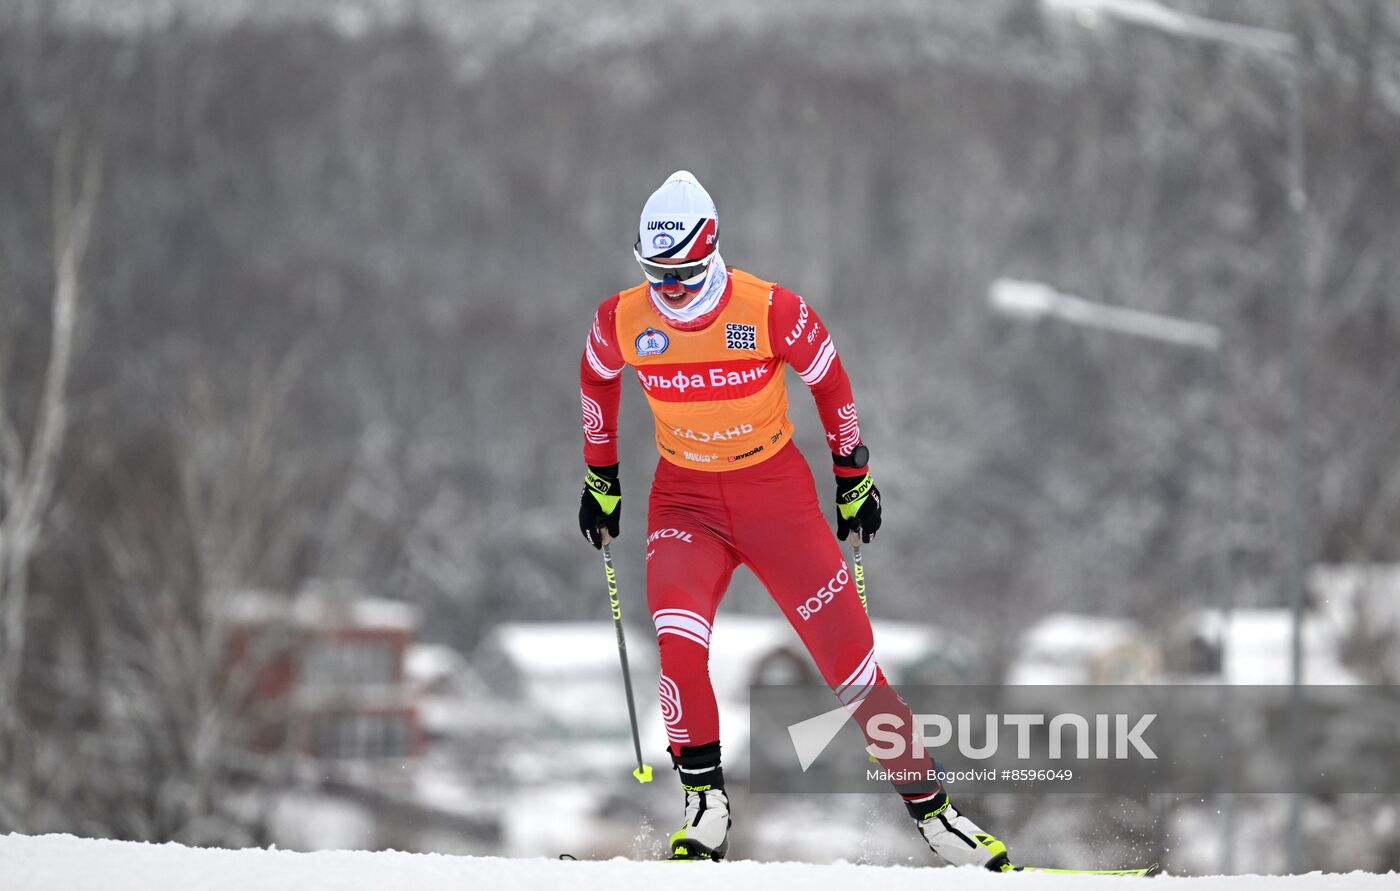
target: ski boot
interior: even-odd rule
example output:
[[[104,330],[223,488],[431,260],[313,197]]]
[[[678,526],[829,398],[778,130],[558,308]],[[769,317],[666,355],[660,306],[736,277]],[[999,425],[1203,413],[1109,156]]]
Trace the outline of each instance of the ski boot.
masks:
[[[670,837],[670,860],[722,860],[728,849],[728,831],[731,825],[728,797],[723,788],[696,788],[686,787],[685,824]]]
[[[978,865],[997,872],[1013,869],[1008,858],[1006,845],[995,837],[985,832],[968,818],[953,807],[946,793],[941,792],[933,800],[920,803],[906,802],[909,811],[916,821],[919,831],[932,850],[951,865]]]
[[[700,746],[683,747],[679,754],[672,753],[673,764],[680,776],[685,795],[685,821],[682,827],[670,837],[670,859],[679,861],[722,860],[728,849],[728,831],[731,824],[729,802],[724,786],[719,743],[715,742]]]

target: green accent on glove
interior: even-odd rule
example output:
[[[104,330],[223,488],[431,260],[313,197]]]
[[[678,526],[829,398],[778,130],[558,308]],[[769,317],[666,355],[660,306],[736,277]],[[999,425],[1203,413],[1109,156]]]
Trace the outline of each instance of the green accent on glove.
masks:
[[[604,514],[610,516],[616,511],[621,499],[620,495],[609,494],[616,486],[616,480],[610,480],[598,475],[590,470],[585,479],[585,487],[593,496],[598,503]]]
[[[839,496],[838,501],[838,509],[841,516],[848,521],[856,517],[874,486],[873,478],[870,474],[866,474],[855,488]]]

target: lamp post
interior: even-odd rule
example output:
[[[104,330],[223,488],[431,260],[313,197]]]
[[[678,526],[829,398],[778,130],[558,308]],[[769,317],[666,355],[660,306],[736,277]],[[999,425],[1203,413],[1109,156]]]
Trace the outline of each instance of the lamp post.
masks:
[[[988,304],[993,311],[1010,317],[1033,321],[1043,318],[1054,318],[1077,326],[1098,329],[1204,351],[1214,355],[1213,374],[1218,406],[1223,406],[1226,381],[1223,356],[1224,334],[1216,325],[1104,304],[1061,292],[1042,282],[999,278],[992,283],[987,296]],[[1215,600],[1223,615],[1218,643],[1224,672],[1228,618],[1233,606],[1229,580],[1228,534],[1220,534],[1220,546],[1216,549]],[[1223,468],[1230,464],[1222,410],[1219,423],[1220,463]],[[1221,506],[1219,519],[1222,527],[1227,525],[1230,511]]]
[[[1290,478],[1288,520],[1288,598],[1292,614],[1290,715],[1289,728],[1291,771],[1295,777],[1302,775],[1302,727],[1301,690],[1303,671],[1302,627],[1304,592],[1304,474],[1305,448],[1302,349],[1305,303],[1307,193],[1305,179],[1304,112],[1305,57],[1297,36],[1279,31],[1225,22],[1172,9],[1154,0],[1041,0],[1042,7],[1052,12],[1071,15],[1085,27],[1095,27],[1102,16],[1188,40],[1227,45],[1283,62],[1287,97],[1286,149],[1288,162],[1287,200],[1292,228],[1287,260],[1289,301],[1287,367],[1289,398],[1288,450]],[[1297,873],[1300,867],[1302,794],[1294,791],[1290,803],[1286,846],[1288,872]]]
[[[1050,317],[1078,326],[1098,329],[1209,352],[1216,360],[1212,363],[1218,416],[1217,433],[1221,468],[1231,466],[1229,440],[1223,429],[1226,379],[1223,351],[1225,340],[1222,330],[1216,325],[1103,304],[1061,292],[1042,282],[1001,278],[992,283],[987,296],[989,307],[998,314],[1031,322]],[[1227,533],[1231,512],[1227,493],[1216,508],[1222,532],[1214,554],[1214,601],[1220,612],[1217,641],[1222,670],[1222,713],[1229,714],[1228,637],[1233,598],[1228,549],[1230,538]],[[1233,872],[1233,800],[1228,789],[1222,790],[1222,873]],[[1233,767],[1234,745],[1230,743],[1222,779],[1228,785]],[[1221,487],[1222,493],[1229,492],[1229,482]]]
[[[1226,381],[1223,353],[1225,339],[1222,330],[1216,325],[1104,304],[1062,292],[1043,282],[998,278],[992,283],[987,296],[988,304],[993,311],[1006,316],[1032,321],[1044,318],[1054,318],[1076,326],[1098,329],[1204,351],[1216,356],[1213,371],[1218,406],[1223,406]],[[1230,592],[1228,552],[1229,535],[1221,534],[1221,547],[1216,549],[1215,600],[1222,613],[1219,647],[1224,671],[1227,625],[1233,602]],[[1229,466],[1228,439],[1223,432],[1224,420],[1221,412],[1219,431],[1221,467]],[[1230,512],[1222,507],[1219,518],[1222,526],[1227,525]]]

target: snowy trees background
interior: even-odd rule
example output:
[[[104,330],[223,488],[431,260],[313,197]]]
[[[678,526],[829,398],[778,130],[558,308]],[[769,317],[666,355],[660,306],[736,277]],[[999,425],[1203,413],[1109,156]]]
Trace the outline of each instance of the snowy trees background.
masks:
[[[886,528],[866,557],[877,614],[945,623],[1001,651],[1020,620],[1060,608],[1164,621],[1217,595],[1212,575],[1224,549],[1236,604],[1282,604],[1286,500],[1284,96],[1278,72],[1259,59],[1106,25],[1089,32],[1049,16],[1032,0],[886,4],[877,13],[840,3],[657,5],[362,0],[322,4],[9,2],[0,7],[0,585],[0,828],[94,830],[134,837],[213,838],[208,673],[209,624],[221,593],[244,585],[293,592],[309,577],[348,578],[426,607],[434,637],[468,649],[500,619],[604,617],[595,555],[578,540],[574,517],[580,470],[577,357],[595,303],[637,278],[629,252],[638,207],[668,171],[691,168],[718,199],[726,259],[802,292],[830,323],[852,376],[887,508]],[[1400,10],[1380,0],[1194,2],[1176,6],[1300,34],[1308,48],[1307,559],[1332,562],[1400,560],[1400,200]],[[1224,361],[1053,324],[1025,326],[989,314],[985,290],[1000,274],[1042,280],[1096,300],[1210,322],[1226,331]],[[624,403],[625,532],[637,543],[654,456],[643,400],[629,382]],[[793,407],[820,486],[828,486],[815,412],[794,378]],[[640,605],[641,547],[619,550],[625,597]],[[764,595],[745,575],[727,608],[764,611]],[[171,778],[163,790],[136,797],[152,770]]]

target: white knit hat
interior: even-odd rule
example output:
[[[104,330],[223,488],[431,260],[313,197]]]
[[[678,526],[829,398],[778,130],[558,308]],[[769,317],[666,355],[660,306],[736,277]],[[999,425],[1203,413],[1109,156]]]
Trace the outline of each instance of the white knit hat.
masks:
[[[700,259],[716,251],[718,241],[718,217],[715,205],[709,194],[689,171],[679,170],[669,176],[647,201],[641,213],[636,249],[641,258]]]

